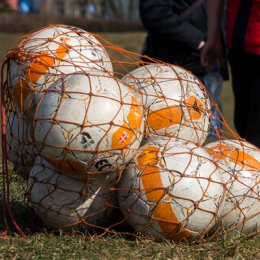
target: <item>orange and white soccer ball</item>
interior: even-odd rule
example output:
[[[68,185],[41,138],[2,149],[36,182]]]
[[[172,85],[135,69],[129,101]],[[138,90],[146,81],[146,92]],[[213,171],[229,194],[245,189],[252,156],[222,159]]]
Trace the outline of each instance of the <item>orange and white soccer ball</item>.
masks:
[[[220,171],[223,176],[223,180],[227,191],[223,209],[220,215],[221,219],[213,229],[220,231],[237,231],[246,235],[251,235],[260,231],[260,203],[259,199],[260,189],[260,149],[245,141],[232,139],[230,140],[221,140],[207,144],[205,148],[212,156],[217,163]]]
[[[28,179],[29,173],[33,165],[36,158],[39,154],[38,146],[33,142],[31,130],[31,126],[28,121],[19,111],[20,110],[15,109],[10,115],[7,123],[6,130],[6,140],[7,156],[9,161],[13,164],[15,172],[23,177],[23,178]]]
[[[135,156],[126,167],[119,181],[118,190],[119,204],[123,212],[129,223],[135,230],[138,233],[158,239],[166,238],[177,242],[183,240],[190,242],[202,238],[207,231],[214,225],[217,218],[221,211],[222,204],[224,197],[224,190],[221,175],[212,158],[204,149],[190,142],[163,138],[148,143],[140,148]]]
[[[146,65],[134,70],[122,78],[123,81],[139,93],[139,97],[142,101],[145,109],[145,115],[146,129],[145,138],[149,140],[149,136],[154,135],[166,136],[171,137],[175,137],[200,144],[203,144],[206,139],[208,134],[210,115],[210,100],[206,91],[202,83],[190,72],[181,67],[174,65],[153,64]]]
[[[70,231],[75,230],[85,229],[89,230],[98,228],[109,220],[110,215],[113,211],[113,206],[117,207],[117,195],[110,189],[116,185],[118,176],[116,172],[106,175],[98,176],[92,175],[85,181],[81,181],[63,174],[58,171],[42,157],[38,156],[32,168],[28,181],[28,197],[34,211],[42,220],[46,227],[56,230]]]
[[[76,27],[65,25],[51,25],[44,28],[32,32],[25,36],[22,42],[14,50],[10,49],[8,54],[11,58],[10,67],[10,72],[8,76],[10,93],[14,102],[21,112],[28,114],[30,109],[35,107],[38,103],[44,92],[55,80],[63,75],[76,73],[91,69],[104,71],[113,74],[113,67],[109,56],[102,44],[92,35],[88,32]]]
[[[35,120],[34,133],[35,140],[41,149],[41,154],[51,163],[65,172],[70,172],[74,174],[78,174],[79,179],[86,178],[87,172],[92,173],[101,173],[113,171],[123,166],[130,161],[139,147],[143,136],[143,129],[144,123],[142,106],[139,104],[138,100],[132,91],[118,79],[110,76],[105,73],[90,71],[85,74],[77,74],[68,76],[55,82],[46,92],[37,109]]]

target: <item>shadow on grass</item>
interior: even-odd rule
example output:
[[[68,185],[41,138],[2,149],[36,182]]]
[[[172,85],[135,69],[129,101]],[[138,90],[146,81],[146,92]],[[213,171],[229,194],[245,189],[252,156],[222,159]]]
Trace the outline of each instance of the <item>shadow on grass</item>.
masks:
[[[114,235],[122,237],[127,240],[131,240],[135,239],[134,230],[123,220],[121,215],[117,220],[122,223],[118,225],[109,221],[103,225],[99,228],[91,229],[74,230],[67,232],[63,232],[59,230],[48,229],[43,223],[39,216],[34,212],[32,208],[25,203],[13,200],[9,203],[10,207],[0,207],[0,235],[7,232],[6,236],[16,238],[24,236],[35,235],[41,233],[47,233],[51,234],[55,236],[60,236],[62,233],[68,235],[78,235],[89,238],[99,236],[104,236],[113,237]],[[1,205],[3,205],[3,199],[0,199]]]
[[[43,224],[39,218],[35,217],[35,214],[33,214],[32,210],[29,206],[22,202],[19,202],[14,200],[9,203],[9,208],[7,204],[4,206],[2,198],[1,200],[1,205],[3,205],[0,209],[0,231],[1,233],[7,231],[8,231],[7,235],[10,236],[14,236],[21,235],[21,232],[24,233],[39,232],[41,228],[42,230],[43,228]],[[39,229],[36,228],[38,225]]]

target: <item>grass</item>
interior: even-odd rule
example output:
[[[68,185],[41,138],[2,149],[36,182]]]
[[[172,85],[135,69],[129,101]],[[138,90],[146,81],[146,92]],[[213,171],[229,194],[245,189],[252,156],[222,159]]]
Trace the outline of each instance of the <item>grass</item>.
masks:
[[[32,226],[27,216],[27,209],[24,202],[25,185],[21,178],[12,172],[10,166],[10,188],[12,211],[16,221],[26,235],[26,239],[20,239],[20,235],[14,227],[11,221],[9,221],[9,233],[6,239],[0,239],[0,259],[89,259],[150,259],[197,260],[203,260],[260,259],[260,236],[257,235],[252,238],[248,239],[242,236],[223,235],[213,240],[199,243],[194,243],[190,244],[180,243],[175,244],[165,240],[160,243],[145,239],[137,238],[126,238],[121,235],[107,235],[101,238],[87,237],[78,234],[68,235],[60,233],[51,233],[44,230],[39,231],[32,228]],[[101,36],[108,41],[120,47],[135,53],[140,53],[141,47],[146,33],[126,33],[122,34],[112,33],[102,33]],[[230,81],[224,82],[221,98],[223,103],[224,116],[227,123],[234,131],[233,120],[233,104],[234,104]],[[0,33],[0,65],[5,59],[6,51],[10,48],[11,44],[21,35],[15,34],[4,34]],[[5,231],[3,217],[3,209],[0,209],[0,231]],[[2,185],[3,180],[2,177],[0,180]]]

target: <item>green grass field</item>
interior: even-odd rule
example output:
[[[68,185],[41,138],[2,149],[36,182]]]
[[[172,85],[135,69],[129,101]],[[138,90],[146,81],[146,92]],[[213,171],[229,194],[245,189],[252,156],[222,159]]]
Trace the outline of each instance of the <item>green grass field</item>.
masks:
[[[180,243],[175,244],[168,241],[164,241],[160,243],[149,240],[138,238],[125,238],[121,235],[108,235],[100,238],[88,237],[79,234],[67,235],[61,233],[57,234],[34,230],[26,214],[26,208],[24,202],[24,194],[25,186],[20,177],[10,170],[10,188],[12,211],[15,219],[18,225],[26,235],[26,239],[20,239],[20,235],[10,222],[9,228],[8,239],[0,238],[0,259],[70,259],[74,260],[79,259],[113,259],[117,260],[130,259],[135,259],[196,260],[207,260],[256,259],[260,259],[260,235],[247,239],[242,236],[223,235],[211,241],[190,244]],[[101,36],[108,41],[122,48],[135,53],[139,53],[145,36],[145,33],[134,33],[116,34],[102,33]],[[234,131],[233,120],[233,96],[230,84],[230,80],[224,83],[221,99],[223,103],[224,116],[227,123]],[[6,52],[12,44],[20,35],[6,34],[0,34],[0,64],[4,62],[6,56]],[[3,209],[0,209],[0,232],[4,231]],[[3,182],[1,175],[1,187]]]

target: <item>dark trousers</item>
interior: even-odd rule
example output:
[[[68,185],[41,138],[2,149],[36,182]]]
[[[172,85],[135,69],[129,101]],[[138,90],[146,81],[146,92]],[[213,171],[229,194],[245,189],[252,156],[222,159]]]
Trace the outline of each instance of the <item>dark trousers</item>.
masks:
[[[232,86],[235,99],[234,119],[234,123],[239,135],[243,138],[259,147],[260,147],[260,55],[256,55],[245,53],[238,52],[231,50],[229,52],[229,60],[231,69],[232,79]]]

